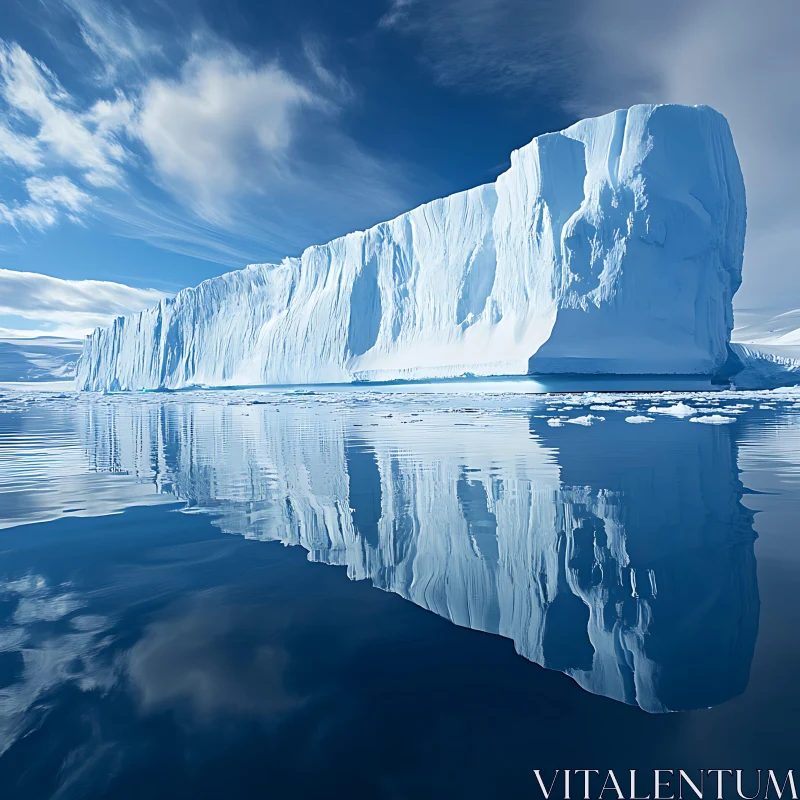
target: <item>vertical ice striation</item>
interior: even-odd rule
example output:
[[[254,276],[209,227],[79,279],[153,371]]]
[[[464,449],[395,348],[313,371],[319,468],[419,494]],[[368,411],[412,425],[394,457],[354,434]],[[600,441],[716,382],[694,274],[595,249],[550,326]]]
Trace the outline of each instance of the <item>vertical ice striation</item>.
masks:
[[[746,212],[743,180],[728,124],[722,115],[707,106],[641,105],[577,123],[563,132],[542,135],[511,155],[511,168],[490,184],[429,203],[366,231],[353,233],[275,265],[256,265],[206,281],[146,311],[123,318],[88,337],[78,369],[77,386],[86,390],[127,390],[194,385],[244,385],[535,373],[712,374],[726,362],[732,321],[732,298],[740,283]]]

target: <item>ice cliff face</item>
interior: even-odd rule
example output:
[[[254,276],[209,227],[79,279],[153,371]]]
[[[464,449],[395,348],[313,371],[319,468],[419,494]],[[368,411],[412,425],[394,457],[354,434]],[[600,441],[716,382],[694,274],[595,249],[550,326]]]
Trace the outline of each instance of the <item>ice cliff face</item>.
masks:
[[[496,182],[435,201],[364,232],[356,232],[275,265],[257,265],[207,281],[141,313],[125,317],[88,338],[78,367],[77,386],[86,390],[122,390],[163,387],[323,382],[529,373],[712,374],[726,362],[732,321],[732,298],[740,283],[746,212],[743,181],[727,120],[709,107],[640,105],[579,123],[559,133],[542,135],[512,155],[511,167]]]

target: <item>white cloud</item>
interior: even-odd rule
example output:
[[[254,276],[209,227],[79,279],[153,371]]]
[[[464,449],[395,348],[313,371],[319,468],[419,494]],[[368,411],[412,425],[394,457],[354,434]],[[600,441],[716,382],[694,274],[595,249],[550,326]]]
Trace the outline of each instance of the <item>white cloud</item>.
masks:
[[[129,67],[137,71],[143,62],[154,56],[161,54],[161,47],[157,41],[134,22],[128,12],[118,4],[116,8],[109,3],[99,3],[92,0],[62,0],[63,4],[73,14],[84,42],[97,58],[101,68],[100,77],[107,82],[113,81],[122,67]]]
[[[33,202],[40,205],[51,206],[60,206],[72,212],[81,212],[91,201],[90,197],[64,176],[57,176],[49,180],[36,177],[32,177],[26,180],[25,184]]]
[[[151,288],[141,289],[114,282],[94,280],[68,280],[35,273],[0,269],[0,314],[23,319],[33,324],[39,331],[70,338],[82,337],[98,326],[108,326],[116,316],[132,313],[154,305],[167,295],[163,292]],[[30,331],[21,329],[15,332],[21,336],[30,336]]]
[[[96,125],[96,132],[102,136],[106,136],[127,130],[131,124],[135,113],[135,104],[118,89],[114,100],[97,100],[85,116]]]
[[[319,42],[314,39],[308,38],[303,41],[303,53],[315,76],[324,89],[329,102],[336,100],[343,102],[348,102],[355,99],[355,92],[349,83],[343,78],[333,73],[324,63],[323,50]],[[322,105],[323,101],[317,96],[316,105]]]
[[[35,59],[17,44],[0,41],[0,94],[14,117],[19,117],[39,127],[35,137],[36,146],[49,160],[79,169],[88,183],[96,187],[118,186],[123,183],[122,163],[129,157],[126,151],[108,126],[103,124],[96,108],[93,114],[83,114],[76,109],[74,100],[62,87],[53,73],[41,62]],[[38,162],[27,166],[38,166]]]
[[[382,220],[406,209],[410,171],[388,161],[378,162],[339,128],[337,114],[355,98],[350,85],[325,67],[318,44],[308,41],[303,44],[304,78],[300,79],[276,62],[256,63],[229,46],[205,37],[196,46],[196,51],[174,79],[152,78],[142,90],[131,131],[135,131],[151,157],[156,181],[184,207],[196,212],[195,220],[185,218],[177,227],[161,224],[162,211],[133,213],[126,227],[185,253],[210,248],[224,264],[228,263],[233,250],[248,249],[257,261],[297,253],[306,246]]]
[[[119,236],[143,241],[165,250],[227,266],[234,269],[248,263],[263,260],[265,239],[268,235],[273,245],[280,240],[280,230],[267,220],[262,220],[257,228],[252,226],[248,230],[238,234],[210,226],[192,215],[184,213],[182,209],[151,201],[146,202],[136,197],[131,197],[128,204],[109,204],[100,210]],[[251,217],[239,219],[242,228],[247,228]]]
[[[8,224],[17,229],[25,225],[42,231],[58,223],[61,212],[65,212],[70,219],[77,221],[91,202],[91,197],[64,176],[56,176],[48,179],[32,177],[25,180],[25,186],[30,198],[27,203],[10,205],[0,202],[0,223]]]
[[[0,121],[0,161],[5,161],[27,169],[34,169],[42,166],[42,157],[39,145],[35,138],[13,131]]]
[[[379,19],[379,26],[385,28],[402,28],[408,21],[410,7],[414,4],[414,0],[391,0],[389,10]]]
[[[68,12],[61,17],[75,22],[83,44],[75,47],[74,38],[52,39],[75,68],[98,84],[95,95],[70,93],[46,64],[16,43],[0,41],[0,162],[11,164],[2,177],[17,185],[11,197],[0,195],[0,223],[17,229],[15,244],[0,243],[0,249],[21,246],[29,230],[46,231],[64,220],[86,222],[91,219],[122,236],[140,239],[165,249],[233,267],[297,253],[305,247],[396,215],[421,197],[411,168],[375,158],[342,128],[339,113],[358,99],[345,77],[326,66],[320,42],[301,39],[287,63],[269,57],[251,58],[207,30],[198,16],[187,30],[177,21],[169,36],[143,28],[123,5],[91,0],[52,0]],[[69,181],[73,190],[57,186],[56,179]],[[48,182],[47,189],[30,178]]]
[[[152,157],[164,185],[184,199],[202,216],[212,221],[226,217],[226,202],[231,195],[263,189],[262,181],[285,168],[282,161],[292,139],[292,115],[299,106],[319,104],[319,100],[275,63],[255,67],[233,50],[204,57],[194,56],[185,64],[177,81],[153,79],[143,92],[137,130]]]
[[[58,220],[58,212],[54,207],[41,205],[31,202],[9,206],[0,202],[0,224],[6,224],[18,230],[23,227],[29,227],[42,231],[55,225]]]
[[[203,30],[170,44],[175,68],[170,78],[149,56],[162,51],[136,27],[126,12],[88,0],[60,0],[74,14],[82,34],[107,76],[117,76],[115,92],[79,102],[46,66],[16,44],[0,42],[0,145],[6,144],[0,159],[12,161],[17,169],[48,181],[57,169],[91,200],[92,214],[120,235],[138,238],[173,251],[232,266],[297,253],[306,246],[379,221],[406,209],[411,170],[376,160],[340,129],[337,114],[356,98],[348,82],[325,66],[319,43],[307,40],[301,44],[295,74],[274,60],[256,62]],[[65,218],[81,221],[90,202],[73,211],[51,203],[12,201],[0,197],[0,221],[14,226],[22,235],[25,227],[43,231]]]

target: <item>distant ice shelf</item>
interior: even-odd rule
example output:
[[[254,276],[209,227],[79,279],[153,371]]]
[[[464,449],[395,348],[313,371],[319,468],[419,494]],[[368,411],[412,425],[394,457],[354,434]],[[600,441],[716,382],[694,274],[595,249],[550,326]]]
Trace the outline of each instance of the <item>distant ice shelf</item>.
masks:
[[[43,383],[59,381],[68,382],[75,378],[77,362],[82,350],[81,340],[67,339],[56,337],[34,337],[32,338],[0,338],[0,382],[28,382]]]
[[[736,387],[742,389],[769,389],[800,385],[800,360],[776,355],[742,344],[732,344],[731,350],[742,366],[732,379]]]
[[[542,135],[511,155],[511,168],[490,184],[434,201],[366,231],[352,233],[277,264],[254,265],[201,283],[144,312],[121,318],[87,338],[77,369],[76,386],[84,390],[128,390],[209,386],[320,383],[539,373],[714,375],[729,360],[733,296],[740,284],[746,215],[744,183],[726,118],[707,106],[639,105],[578,123],[561,132]]]

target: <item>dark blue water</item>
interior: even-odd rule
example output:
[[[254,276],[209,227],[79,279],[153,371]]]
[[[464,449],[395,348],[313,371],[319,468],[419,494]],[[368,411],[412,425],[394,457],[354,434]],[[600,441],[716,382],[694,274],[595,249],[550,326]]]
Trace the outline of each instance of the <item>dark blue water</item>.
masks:
[[[540,797],[533,769],[797,769],[800,551],[800,405],[794,395],[540,397],[491,394],[427,397],[199,393],[169,397],[89,398],[5,395],[0,404],[0,785],[0,797]],[[728,420],[717,425],[691,422],[698,417]]]

